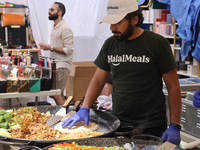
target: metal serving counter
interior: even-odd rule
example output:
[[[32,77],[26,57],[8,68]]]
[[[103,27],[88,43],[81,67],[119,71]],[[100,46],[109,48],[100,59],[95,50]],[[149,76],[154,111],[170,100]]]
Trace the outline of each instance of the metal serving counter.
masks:
[[[200,89],[200,78],[182,78],[184,79],[179,79],[181,93],[182,105],[181,110],[181,114],[180,123],[182,127],[181,132],[181,140],[187,143],[194,142],[192,141],[200,140],[200,136],[196,137],[195,134],[191,134],[198,130],[199,132],[199,129],[197,129],[196,122],[198,123],[199,119],[197,117],[198,109],[193,106],[192,103],[192,97],[190,94],[190,101],[185,99],[189,98],[188,97],[188,92],[191,93],[190,91],[195,91]],[[168,92],[165,84],[163,84],[163,91],[165,95],[166,99],[167,113],[168,120],[168,124],[169,124],[170,114],[169,116],[168,98]],[[199,133],[197,131],[196,135]],[[200,146],[197,147],[200,148]],[[192,133],[191,131],[192,129]]]

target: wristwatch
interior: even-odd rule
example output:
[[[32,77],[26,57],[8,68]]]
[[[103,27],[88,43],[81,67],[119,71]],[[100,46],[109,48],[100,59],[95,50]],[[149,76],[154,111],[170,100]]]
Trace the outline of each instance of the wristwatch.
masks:
[[[53,47],[52,45],[50,51],[53,52]]]
[[[173,123],[170,123],[170,126],[176,127],[180,129],[181,129],[181,126],[177,124]]]

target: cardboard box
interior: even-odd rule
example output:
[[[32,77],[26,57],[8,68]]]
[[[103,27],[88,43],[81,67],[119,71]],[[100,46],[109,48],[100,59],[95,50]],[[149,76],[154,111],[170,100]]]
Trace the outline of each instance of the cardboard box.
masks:
[[[150,9],[150,15],[149,13],[150,18],[150,22],[155,22],[157,18],[161,18],[161,9]]]
[[[41,80],[38,78],[34,78],[36,79],[30,79],[30,92],[40,92],[41,90]]]
[[[19,80],[11,79],[9,78],[7,81],[7,93],[19,92]]]
[[[171,35],[171,24],[166,24],[166,35],[169,36]]]
[[[172,16],[169,12],[169,14],[167,14],[167,24],[171,24],[172,22]]]
[[[0,93],[6,93],[7,91],[7,80],[5,79],[0,78]]]
[[[91,82],[93,76],[97,68],[93,61],[87,61],[83,62],[73,62],[72,67],[72,69],[68,78],[66,86],[66,97],[72,96],[75,98],[73,99],[74,101],[78,100],[82,100],[85,95],[86,92],[90,82]]]
[[[25,78],[21,78],[20,80],[19,78],[19,93],[25,92],[29,92],[30,90],[30,80]]]
[[[40,90],[43,91],[50,91],[51,89],[51,84],[52,86],[51,79],[47,78],[42,78],[41,81],[41,85]]]
[[[171,36],[174,36],[174,24],[171,24]]]
[[[143,10],[144,23],[145,22],[149,22],[150,20],[150,19],[149,16],[150,18],[149,14],[149,10]]]
[[[163,22],[167,22],[167,14],[170,14],[170,11],[168,10],[161,10],[161,18]]]
[[[155,26],[155,32],[158,34],[160,34],[164,36],[166,32],[165,30],[166,30],[165,24],[167,23],[165,22],[156,21]]]

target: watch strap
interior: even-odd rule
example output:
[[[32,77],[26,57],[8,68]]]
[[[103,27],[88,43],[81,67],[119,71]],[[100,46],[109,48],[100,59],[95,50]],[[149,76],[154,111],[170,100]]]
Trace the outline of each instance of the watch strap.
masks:
[[[181,126],[177,124],[173,123],[170,123],[170,126],[176,127],[180,129],[181,129]]]
[[[53,46],[51,46],[51,50],[49,51],[53,52]]]

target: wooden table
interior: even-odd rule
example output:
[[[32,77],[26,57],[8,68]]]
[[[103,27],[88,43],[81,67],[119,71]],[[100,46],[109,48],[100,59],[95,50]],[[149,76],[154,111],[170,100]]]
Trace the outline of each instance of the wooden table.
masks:
[[[10,52],[10,51],[19,50],[19,52],[28,52],[28,50],[30,50],[30,52],[40,52],[40,49],[6,49]]]
[[[38,96],[48,96],[59,95],[61,94],[61,90],[60,89],[56,89],[56,90],[45,91],[35,92],[26,92],[18,93],[20,92],[8,93],[1,93],[0,95],[0,99],[8,99],[8,109],[12,108],[11,107],[11,98],[15,98],[26,97],[35,97],[35,104],[37,107],[38,103]]]

